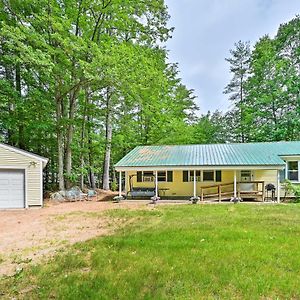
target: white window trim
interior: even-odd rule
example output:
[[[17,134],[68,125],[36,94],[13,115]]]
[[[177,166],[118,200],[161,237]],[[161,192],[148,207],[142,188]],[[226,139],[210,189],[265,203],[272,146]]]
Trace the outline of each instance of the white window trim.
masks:
[[[188,170],[188,181],[190,182],[194,182],[194,175],[191,176],[191,172],[193,175],[194,173],[193,174],[194,170]],[[196,172],[200,172],[200,175],[198,176],[196,176],[196,182],[202,182],[202,177],[203,179],[202,175],[202,171],[200,170],[195,170]],[[199,176],[199,181],[198,179]]]
[[[293,183],[300,183],[300,161],[298,160],[287,160],[286,162],[285,175],[285,179],[291,181]],[[291,180],[288,178],[289,176],[288,177],[289,173],[289,166],[288,168],[289,162],[295,162],[293,161],[297,161],[298,165],[298,180]]]
[[[165,180],[163,181],[159,181],[158,179],[158,182],[167,183],[172,183],[174,180],[171,182],[168,181],[168,171],[172,171],[173,173],[173,170],[158,170],[157,173],[161,172],[165,172]],[[144,172],[152,172],[150,171],[141,171],[142,173],[142,182],[155,182],[155,172],[153,172],[152,180],[150,181],[145,181],[144,178]],[[148,177],[147,175],[146,177]]]
[[[154,182],[155,180],[155,176],[154,172],[152,172],[152,176],[145,176],[144,173],[147,172],[148,173],[152,171],[141,171],[142,173],[142,182],[147,182],[145,183],[150,182]],[[144,177],[151,177],[151,180],[144,180]]]
[[[194,171],[198,172],[196,171],[200,172],[200,175],[198,176],[196,176],[196,182],[213,183],[217,182],[216,181],[216,172],[219,170],[206,169],[208,170],[198,170],[200,169]],[[205,171],[213,172],[214,178],[213,180],[206,180],[202,179],[205,177],[203,175]],[[194,182],[194,176],[192,175],[194,170],[182,170],[188,172],[188,182]],[[200,180],[197,180],[198,177],[200,177]]]

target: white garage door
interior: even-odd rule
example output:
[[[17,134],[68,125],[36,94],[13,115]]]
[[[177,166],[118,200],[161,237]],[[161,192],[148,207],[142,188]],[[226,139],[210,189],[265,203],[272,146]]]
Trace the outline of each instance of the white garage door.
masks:
[[[24,170],[8,170],[0,169],[0,209],[7,208],[25,208],[25,199]]]

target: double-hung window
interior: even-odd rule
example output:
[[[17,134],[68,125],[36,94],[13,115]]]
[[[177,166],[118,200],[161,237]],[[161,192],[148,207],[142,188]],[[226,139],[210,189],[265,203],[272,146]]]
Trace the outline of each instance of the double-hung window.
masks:
[[[158,182],[173,182],[173,171],[158,171],[157,174],[157,178]]]
[[[151,182],[155,181],[155,176],[153,172],[151,171],[138,171],[137,174],[137,182]],[[160,182],[173,182],[173,171],[158,171],[157,174],[157,180]]]
[[[222,171],[220,170],[206,170],[200,171],[202,170],[196,170],[196,181],[200,182],[201,181],[206,182],[204,181],[222,182]],[[194,170],[189,170],[191,171],[186,170],[181,173],[183,174],[182,181],[185,182],[190,182],[194,181]]]
[[[292,181],[299,181],[299,176],[298,161],[288,161],[287,164],[287,179],[291,180]]]
[[[196,177],[196,181],[199,181],[200,183],[201,179],[201,172],[200,170],[196,170],[195,173]],[[189,181],[194,181],[194,171],[192,170],[190,171],[189,172]]]
[[[138,171],[137,174],[137,182],[153,182],[154,180],[154,176],[152,171]]]

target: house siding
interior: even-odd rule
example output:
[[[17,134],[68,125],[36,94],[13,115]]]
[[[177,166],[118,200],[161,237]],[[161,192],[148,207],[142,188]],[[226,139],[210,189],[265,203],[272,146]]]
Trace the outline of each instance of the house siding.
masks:
[[[193,181],[183,182],[183,175],[181,170],[177,170],[173,172],[173,182],[158,182],[159,189],[162,188],[162,189],[166,188],[165,195],[169,197],[174,196],[174,197],[187,196],[193,196],[193,189],[194,185]],[[201,191],[201,187],[215,184],[228,183],[233,182],[233,171],[229,171],[225,170],[227,171],[222,171],[222,182],[207,181],[203,182],[204,181],[197,182],[196,186],[197,194],[200,195]],[[135,175],[132,180],[133,187],[154,187],[155,183],[153,182],[137,182],[137,178]],[[126,184],[126,189],[128,192],[130,188],[129,181],[129,176],[137,173],[131,170],[128,174]]]
[[[254,172],[254,176],[255,180],[260,181],[265,181],[266,184],[271,183],[275,185],[276,187],[277,183],[277,170],[255,170]]]
[[[255,173],[255,179],[258,180],[265,181],[265,184],[272,183],[277,189],[277,170],[256,170]],[[291,194],[286,194],[285,190],[282,183],[280,183],[280,197],[290,196],[294,196]]]
[[[42,205],[41,192],[42,185],[41,180],[41,171],[42,167],[41,166],[42,162],[39,160],[32,157],[28,157],[19,153],[0,147],[0,169],[4,167],[9,168],[10,167],[14,169],[25,169],[25,189],[26,201],[28,206],[38,206]],[[35,162],[34,166],[31,162]]]
[[[173,182],[158,182],[158,187],[164,189],[166,187],[165,196],[172,197],[181,197],[179,196],[189,197],[193,195],[193,181],[187,182],[183,182],[182,170],[173,171]],[[272,183],[276,186],[277,182],[277,170],[253,170],[252,173],[253,175],[252,180],[257,181],[265,181],[265,184]],[[205,181],[206,182],[201,181],[196,183],[196,187],[197,195],[201,195],[201,188],[206,186],[222,184],[233,183],[234,174],[234,170],[222,170],[222,182],[209,181],[211,182]],[[156,183],[152,182],[137,182],[137,178],[135,175],[132,180],[133,187],[154,187]],[[130,190],[129,180],[129,176],[137,173],[133,171],[128,171],[127,174],[126,187],[126,191]],[[237,180],[240,181],[240,174],[237,170]],[[223,190],[230,190],[230,187],[224,187]],[[281,192],[282,196],[284,193],[282,190]],[[206,193],[211,191],[205,190]]]

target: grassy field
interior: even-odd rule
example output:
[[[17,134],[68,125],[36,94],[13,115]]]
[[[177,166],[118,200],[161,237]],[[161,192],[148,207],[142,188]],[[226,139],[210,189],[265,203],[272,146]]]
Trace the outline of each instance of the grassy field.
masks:
[[[118,231],[115,235],[94,239],[88,242],[78,244],[65,250],[47,263],[25,270],[15,277],[2,280],[0,284],[0,291],[3,298],[54,299],[206,299],[300,299],[300,205],[261,205],[195,205],[159,206],[153,210],[116,210],[108,212],[111,218],[135,219],[134,223]]]

